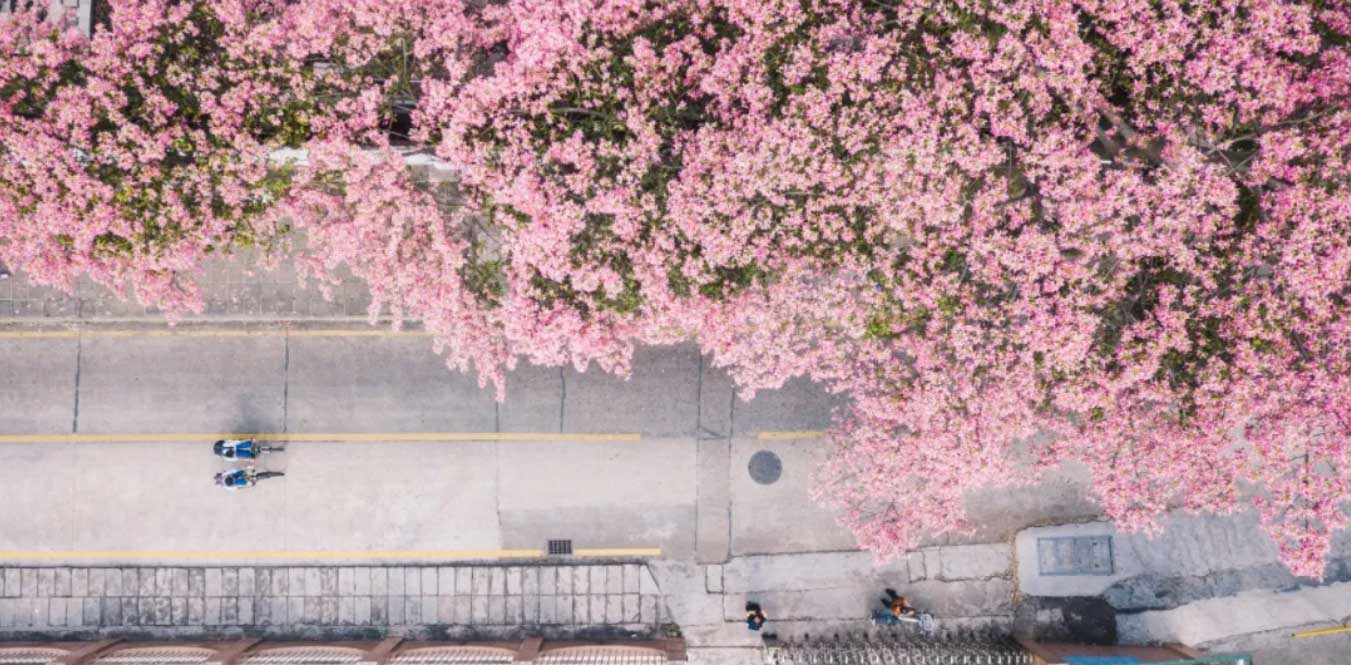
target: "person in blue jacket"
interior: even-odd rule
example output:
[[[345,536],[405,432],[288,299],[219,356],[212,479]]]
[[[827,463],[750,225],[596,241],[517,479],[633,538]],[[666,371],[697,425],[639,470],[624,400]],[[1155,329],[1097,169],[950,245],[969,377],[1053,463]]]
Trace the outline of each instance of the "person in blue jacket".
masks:
[[[245,440],[218,440],[213,445],[213,452],[217,456],[232,460],[248,460],[257,459],[262,453],[284,451],[284,446],[277,447],[261,445],[251,439]]]
[[[752,602],[746,602],[745,609],[747,614],[746,619],[747,628],[752,631],[760,631],[764,624],[768,618],[758,603]]]
[[[260,480],[275,477],[285,476],[283,472],[266,471],[256,473],[252,467],[226,472],[215,473],[215,484],[231,490],[242,489],[252,487]]]

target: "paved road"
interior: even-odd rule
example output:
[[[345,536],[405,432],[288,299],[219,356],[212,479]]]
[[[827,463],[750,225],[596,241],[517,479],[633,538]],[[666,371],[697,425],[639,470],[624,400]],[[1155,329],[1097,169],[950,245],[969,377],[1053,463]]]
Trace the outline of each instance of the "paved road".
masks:
[[[629,382],[593,372],[522,367],[509,378],[508,398],[500,404],[472,378],[445,369],[425,336],[269,330],[152,328],[32,334],[0,331],[0,434],[0,484],[6,488],[7,508],[0,515],[0,549],[16,561],[47,551],[46,561],[114,558],[161,561],[177,559],[303,560],[334,551],[384,551],[383,558],[465,558],[544,548],[547,538],[570,538],[578,548],[660,548],[664,556],[722,561],[731,554],[848,548],[853,541],[807,499],[808,474],[824,443],[812,438],[765,440],[764,434],[827,427],[833,400],[808,382],[796,382],[747,403],[735,400],[727,376],[705,365],[690,346],[641,351]],[[333,440],[293,442],[266,465],[288,474],[247,491],[231,493],[211,486],[210,476],[225,466],[206,450],[211,436],[231,431],[313,436]],[[747,460],[760,449],[772,449],[784,459],[784,475],[773,485],[758,485],[746,475]],[[399,441],[408,435],[481,440]],[[523,434],[537,441],[495,440]]]
[[[0,336],[0,432],[17,434],[152,432],[439,432],[640,433],[647,437],[754,436],[763,431],[819,429],[828,425],[832,399],[810,383],[797,381],[748,403],[736,403],[726,374],[705,366],[693,347],[654,348],[639,352],[631,380],[624,381],[603,373],[524,367],[509,376],[507,400],[500,404],[470,376],[447,370],[423,335],[382,334],[382,329],[356,329],[352,332],[310,331],[183,331],[176,335],[107,331],[49,337]]]

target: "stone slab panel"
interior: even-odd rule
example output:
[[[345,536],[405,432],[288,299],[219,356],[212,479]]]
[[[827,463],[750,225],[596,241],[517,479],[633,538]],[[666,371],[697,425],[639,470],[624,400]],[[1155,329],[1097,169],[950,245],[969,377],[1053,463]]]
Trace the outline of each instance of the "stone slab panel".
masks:
[[[691,345],[639,348],[634,354],[631,378],[624,380],[594,368],[580,373],[570,369],[564,373],[563,431],[568,432],[637,432],[653,436],[687,436],[695,433],[698,425],[699,356],[697,348]]]
[[[294,337],[290,342],[287,424],[291,431],[348,432],[491,432],[496,430],[496,407],[492,393],[478,386],[476,377],[447,369],[443,359],[432,351],[430,339],[420,336],[396,336],[392,337]]]
[[[759,390],[750,402],[738,400],[732,407],[733,419],[733,437],[754,436],[761,432],[774,431],[796,431],[825,430],[831,425],[832,409],[844,404],[843,399],[826,391],[822,386],[800,376],[790,380],[779,390]]]
[[[940,547],[941,579],[948,580],[980,579],[1009,576],[1011,572],[1012,558],[1012,547],[1003,543],[992,544]]]
[[[828,449],[818,439],[771,441],[739,438],[733,440],[730,456],[731,530],[731,556],[808,552],[856,550],[858,546],[853,534],[836,523],[833,513],[811,499],[812,474],[823,462]],[[782,470],[779,479],[769,486],[758,483],[749,476],[748,466],[751,457],[763,449],[781,458]]]
[[[93,337],[83,340],[80,375],[80,430],[91,432],[269,432],[282,430],[285,353],[285,337],[213,338],[209,345],[194,337]]]
[[[73,339],[6,339],[0,346],[0,377],[5,377],[0,383],[0,433],[54,434],[69,433],[74,428],[77,359],[80,354],[80,341]]]
[[[701,563],[720,563],[727,560],[730,553],[731,525],[730,465],[730,442],[726,440],[700,440],[697,445],[697,550],[697,561]]]
[[[497,406],[498,426],[502,432],[562,432],[563,386],[563,376],[560,369],[555,367],[539,367],[523,362],[507,376],[505,400]]]

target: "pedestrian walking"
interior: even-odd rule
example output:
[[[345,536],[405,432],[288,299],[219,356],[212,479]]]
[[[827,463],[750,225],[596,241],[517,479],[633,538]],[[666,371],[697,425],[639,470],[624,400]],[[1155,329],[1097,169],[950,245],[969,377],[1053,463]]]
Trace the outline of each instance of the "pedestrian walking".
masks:
[[[0,260],[0,280],[4,280],[9,278],[12,274],[8,269],[4,263]]]
[[[763,611],[760,605],[754,602],[746,602],[745,609],[747,613],[746,620],[747,629],[754,631],[760,631],[768,617]]]

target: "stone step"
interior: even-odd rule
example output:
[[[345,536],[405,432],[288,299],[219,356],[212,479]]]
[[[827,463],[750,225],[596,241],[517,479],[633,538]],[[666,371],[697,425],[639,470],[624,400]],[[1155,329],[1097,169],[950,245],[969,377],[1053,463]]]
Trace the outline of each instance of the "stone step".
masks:
[[[30,567],[0,569],[0,634],[58,629],[114,634],[120,629],[162,628],[213,633],[231,629],[265,628],[280,633],[333,629],[385,629],[398,626],[409,632],[430,627],[556,627],[562,632],[602,627],[653,633],[666,612],[651,574],[642,563],[543,565],[227,567]]]

